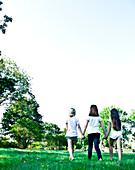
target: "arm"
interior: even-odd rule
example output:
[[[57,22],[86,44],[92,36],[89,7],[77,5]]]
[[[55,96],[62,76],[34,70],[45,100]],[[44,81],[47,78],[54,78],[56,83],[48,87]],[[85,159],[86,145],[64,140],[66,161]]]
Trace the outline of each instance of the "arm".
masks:
[[[106,131],[104,126],[101,120],[100,122],[101,126],[104,132],[104,138],[106,138]]]
[[[88,120],[86,120],[86,123],[84,128],[83,135],[85,135],[85,132],[88,125]]]
[[[80,125],[81,124],[77,124],[78,129],[81,135],[81,138],[84,139],[84,134],[83,136],[82,131]]]
[[[111,130],[111,122],[108,121],[108,129],[107,133],[106,138],[107,139]]]
[[[66,123],[66,130],[68,130],[68,123]]]

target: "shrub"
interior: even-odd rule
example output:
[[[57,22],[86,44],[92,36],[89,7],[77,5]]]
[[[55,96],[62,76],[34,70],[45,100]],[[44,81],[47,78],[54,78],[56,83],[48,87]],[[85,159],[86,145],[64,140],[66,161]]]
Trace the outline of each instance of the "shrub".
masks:
[[[9,146],[9,139],[5,137],[1,137],[0,140],[0,146],[3,148],[8,148]]]

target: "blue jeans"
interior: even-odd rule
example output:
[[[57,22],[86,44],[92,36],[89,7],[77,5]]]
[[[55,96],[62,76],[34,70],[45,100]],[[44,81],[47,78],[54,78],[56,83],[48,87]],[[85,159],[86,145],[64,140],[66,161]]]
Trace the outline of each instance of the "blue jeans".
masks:
[[[89,146],[88,151],[88,158],[91,159],[92,155],[93,141],[94,143],[95,149],[97,153],[98,159],[100,159],[101,158],[102,160],[101,152],[99,148],[99,145],[100,133],[94,133],[92,134],[88,134],[88,142]]]

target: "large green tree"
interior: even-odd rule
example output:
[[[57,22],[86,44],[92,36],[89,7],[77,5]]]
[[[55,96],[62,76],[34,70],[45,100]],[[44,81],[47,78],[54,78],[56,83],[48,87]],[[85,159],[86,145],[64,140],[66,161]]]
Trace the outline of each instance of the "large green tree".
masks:
[[[31,91],[30,82],[31,79],[30,78],[23,69],[19,68],[15,62],[8,58],[1,57],[0,60],[0,105],[5,104],[10,104],[17,100],[24,95]]]
[[[21,148],[25,148],[27,147],[29,143],[36,141],[41,141],[43,137],[43,124],[42,117],[38,112],[39,105],[38,104],[35,99],[34,94],[33,96],[30,92],[29,97],[27,94],[27,97],[22,97],[17,100],[17,101],[7,108],[6,112],[3,114],[2,123],[3,135],[8,135],[12,138],[18,142],[18,147]]]

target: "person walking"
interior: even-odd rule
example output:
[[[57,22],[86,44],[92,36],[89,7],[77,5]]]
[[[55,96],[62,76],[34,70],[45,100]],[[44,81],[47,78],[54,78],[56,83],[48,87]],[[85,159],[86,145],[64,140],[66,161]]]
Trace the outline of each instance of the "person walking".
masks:
[[[68,144],[68,150],[70,155],[69,160],[72,159],[70,160],[74,160],[73,154],[74,152],[74,145],[77,139],[78,136],[77,129],[78,126],[78,129],[81,135],[82,140],[84,137],[82,133],[82,131],[80,125],[79,119],[75,116],[76,114],[76,110],[74,108],[70,108],[69,112],[69,116],[67,120],[66,121],[66,128],[67,132],[66,133],[66,137]]]
[[[111,117],[108,121],[108,129],[107,133],[106,138],[107,139],[110,133],[109,146],[110,158],[112,161],[113,151],[113,144],[116,139],[118,152],[119,161],[121,161],[122,154],[121,149],[121,142],[122,136],[121,125],[121,121],[119,117],[118,110],[114,108],[114,109],[111,110]]]
[[[88,126],[88,146],[89,144],[88,151],[88,157],[90,160],[92,156],[93,142],[95,147],[95,149],[98,157],[98,161],[99,160],[101,161],[102,159],[101,152],[99,146],[100,133],[99,124],[100,123],[102,128],[104,132],[104,139],[106,136],[106,131],[104,126],[102,122],[102,120],[99,115],[97,106],[95,105],[91,105],[90,108],[89,116],[87,117],[85,126],[84,128],[83,135],[85,135],[85,132]]]

